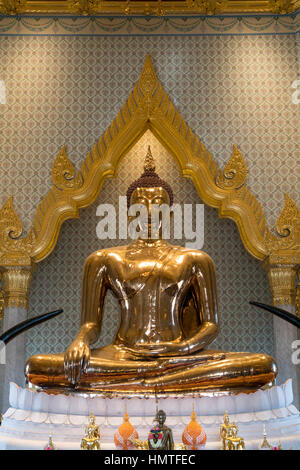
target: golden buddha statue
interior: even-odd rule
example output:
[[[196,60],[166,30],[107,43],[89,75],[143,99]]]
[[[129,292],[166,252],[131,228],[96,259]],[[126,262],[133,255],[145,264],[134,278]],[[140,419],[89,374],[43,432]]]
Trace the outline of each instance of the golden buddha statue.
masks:
[[[96,251],[89,256],[85,263],[83,277],[80,332],[64,354],[37,355],[30,358],[25,367],[26,380],[43,389],[128,393],[147,393],[182,392],[208,390],[235,390],[256,389],[273,381],[277,372],[276,364],[270,356],[263,354],[228,352],[205,349],[218,335],[218,310],[215,268],[212,259],[205,252],[170,244],[161,237],[161,224],[152,225],[151,210],[163,204],[173,205],[173,193],[171,187],[156,174],[152,154],[148,151],[142,176],[131,184],[127,192],[127,204],[143,204],[148,210],[147,217],[141,225],[139,237],[127,245]],[[121,311],[121,319],[118,331],[112,344],[98,349],[91,349],[92,344],[96,342],[100,334],[105,296],[109,289],[117,297]]]
[[[84,450],[100,450],[100,434],[99,427],[96,423],[95,421],[95,417],[93,413],[89,416],[88,424],[85,428],[85,435],[82,439],[81,444],[81,449]]]
[[[234,450],[246,450],[245,447],[244,439],[241,437],[237,436],[238,431],[238,427],[236,423],[232,423],[232,425],[230,429],[230,431],[226,438],[227,444],[225,450],[233,451]]]
[[[229,416],[227,412],[228,411],[226,411],[223,418],[223,422],[220,427],[220,436],[222,440],[222,449],[225,450],[226,450],[226,441],[227,437],[230,433],[232,426],[232,425],[230,422]]]

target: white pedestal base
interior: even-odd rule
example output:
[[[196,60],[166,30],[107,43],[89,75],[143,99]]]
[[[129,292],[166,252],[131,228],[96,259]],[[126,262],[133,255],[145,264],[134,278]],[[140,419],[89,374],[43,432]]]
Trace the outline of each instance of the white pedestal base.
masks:
[[[101,433],[101,449],[115,450],[113,435],[121,424],[126,402],[130,421],[136,429],[141,439],[145,440],[152,425],[156,406],[154,398],[114,398],[50,395],[21,388],[11,382],[10,389],[10,407],[5,414],[0,429],[0,449],[43,449],[48,440],[49,432],[53,437],[53,441],[57,449],[79,449],[89,414],[93,411]],[[239,435],[244,438],[247,449],[258,449],[262,441],[263,428],[265,424],[269,442],[275,445],[280,441],[284,449],[300,449],[300,417],[298,411],[293,404],[292,381],[288,380],[284,385],[273,387],[265,391],[259,390],[254,393],[222,396],[202,396],[194,399],[196,414],[207,435],[206,449],[220,449],[219,429],[226,409],[232,420],[239,425]],[[159,398],[159,408],[164,409],[167,414],[167,424],[173,431],[175,443],[180,444],[182,432],[190,420],[193,401],[191,397],[179,397]]]

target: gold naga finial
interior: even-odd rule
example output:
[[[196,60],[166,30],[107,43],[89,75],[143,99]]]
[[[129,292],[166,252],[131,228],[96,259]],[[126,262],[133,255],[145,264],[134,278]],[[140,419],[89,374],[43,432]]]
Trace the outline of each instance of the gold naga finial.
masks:
[[[151,151],[150,145],[149,144],[148,149],[145,159],[144,166],[144,170],[147,171],[155,171],[155,164]]]

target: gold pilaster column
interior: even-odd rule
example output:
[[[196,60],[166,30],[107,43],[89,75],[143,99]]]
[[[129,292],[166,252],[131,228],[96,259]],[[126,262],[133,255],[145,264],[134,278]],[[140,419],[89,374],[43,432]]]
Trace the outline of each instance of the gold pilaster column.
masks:
[[[283,306],[288,305],[295,305],[296,295],[296,266],[292,264],[271,264],[269,260],[266,260],[263,265],[268,275],[273,302],[274,305],[279,305]]]
[[[4,301],[4,295],[3,290],[1,286],[2,273],[0,271],[0,319],[1,321],[3,317]]]
[[[297,277],[296,294],[296,313],[300,318],[300,266],[298,266],[297,271]]]
[[[26,309],[28,308],[28,296],[32,274],[32,267],[6,267],[3,273],[4,287],[5,295],[4,297],[5,307],[22,307]]]

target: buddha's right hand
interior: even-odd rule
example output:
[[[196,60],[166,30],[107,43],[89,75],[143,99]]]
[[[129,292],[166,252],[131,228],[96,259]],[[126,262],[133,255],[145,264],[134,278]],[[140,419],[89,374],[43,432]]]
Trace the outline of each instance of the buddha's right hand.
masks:
[[[88,367],[90,359],[90,348],[88,343],[84,340],[78,338],[73,341],[66,351],[64,357],[64,365],[65,375],[69,382],[76,386],[79,382],[81,374],[86,371],[87,366]]]

